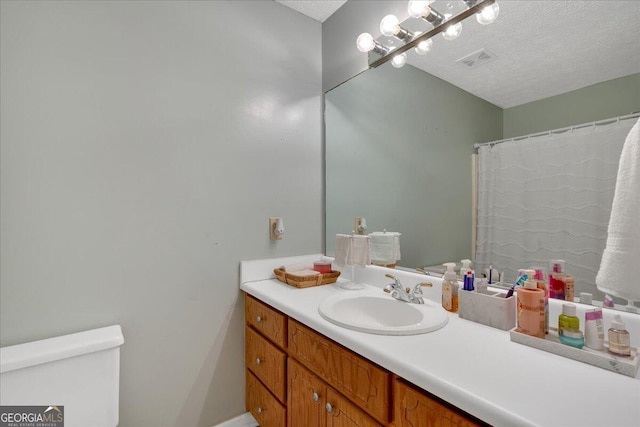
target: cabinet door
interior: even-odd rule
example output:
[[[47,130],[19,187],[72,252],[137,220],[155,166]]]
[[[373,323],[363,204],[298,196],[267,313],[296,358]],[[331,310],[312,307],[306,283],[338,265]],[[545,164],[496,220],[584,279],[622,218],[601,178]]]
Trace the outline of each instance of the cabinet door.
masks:
[[[327,412],[327,427],[383,427],[366,414],[360,409],[344,398],[332,389],[328,387],[325,408]]]
[[[246,367],[252,371],[270,390],[282,403],[286,403],[286,353],[280,350],[251,328],[246,326],[245,336],[246,340],[245,356]]]
[[[289,354],[294,357],[303,365],[323,379],[326,383],[334,388],[384,424],[389,423],[391,378],[389,373],[371,362],[296,321],[289,319],[288,332],[288,342]]]
[[[316,377],[292,359],[288,358],[288,400],[287,404],[288,412],[288,426],[295,427],[299,426],[310,427],[321,427],[325,425],[326,419],[325,403],[326,395],[326,386]]]
[[[246,408],[254,417],[261,427],[286,427],[286,410],[284,406],[280,404],[250,371],[246,369]]]
[[[483,423],[443,403],[438,399],[418,390],[398,379],[394,383],[394,426],[399,427],[467,427],[484,425]]]

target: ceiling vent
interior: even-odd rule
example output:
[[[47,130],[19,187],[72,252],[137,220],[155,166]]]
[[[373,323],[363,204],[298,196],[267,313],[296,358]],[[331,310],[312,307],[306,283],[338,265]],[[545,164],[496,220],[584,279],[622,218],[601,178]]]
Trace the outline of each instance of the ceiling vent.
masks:
[[[459,63],[469,69],[477,68],[479,66],[487,63],[497,58],[496,56],[490,52],[484,49],[481,49],[455,61]]]

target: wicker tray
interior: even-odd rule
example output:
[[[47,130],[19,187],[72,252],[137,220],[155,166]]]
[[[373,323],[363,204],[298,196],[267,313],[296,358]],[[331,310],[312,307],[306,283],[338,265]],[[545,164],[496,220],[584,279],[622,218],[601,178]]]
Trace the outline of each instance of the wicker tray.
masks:
[[[319,275],[300,276],[285,272],[281,267],[274,270],[275,276],[279,281],[298,288],[303,288],[334,283],[335,283],[340,275],[340,271],[332,271],[331,273],[317,274]]]

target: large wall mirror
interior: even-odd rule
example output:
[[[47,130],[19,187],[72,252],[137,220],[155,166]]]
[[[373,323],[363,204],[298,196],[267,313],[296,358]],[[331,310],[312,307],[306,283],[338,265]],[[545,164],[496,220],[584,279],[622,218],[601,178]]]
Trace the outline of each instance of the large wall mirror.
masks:
[[[335,234],[354,230],[354,217],[361,216],[367,219],[367,232],[389,231],[402,233],[400,266],[408,268],[426,267],[473,257],[474,144],[608,118],[640,110],[640,29],[640,2],[569,2],[501,1],[501,15],[493,25],[485,26],[464,22],[462,37],[454,41],[435,38],[431,53],[421,58],[410,52],[406,67],[395,69],[390,63],[365,71],[325,94],[326,202],[326,253],[333,256]],[[456,60],[481,49],[488,51],[497,58],[475,69],[466,69]],[[595,97],[588,87],[619,78],[618,88],[626,88],[623,96]],[[546,115],[543,109],[565,94],[581,90],[588,95],[576,95],[575,108],[562,110],[572,95],[567,95],[555,106],[561,111]],[[402,25],[415,30],[417,24],[410,19]],[[450,2],[435,2],[434,7],[447,8]]]

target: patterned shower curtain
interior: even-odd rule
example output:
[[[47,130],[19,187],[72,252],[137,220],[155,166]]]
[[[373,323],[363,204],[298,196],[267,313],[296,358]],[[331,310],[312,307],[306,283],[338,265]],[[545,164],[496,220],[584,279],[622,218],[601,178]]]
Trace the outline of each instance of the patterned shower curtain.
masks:
[[[606,242],[608,224],[615,186],[619,159],[624,141],[635,120],[615,120],[611,123],[595,125],[562,131],[551,131],[543,135],[523,137],[496,144],[483,145],[478,148],[478,218],[475,265],[478,272],[491,265],[505,273],[505,284],[513,284],[518,269],[541,265],[548,271],[550,259],[564,259],[566,272],[574,277],[576,288],[597,295],[595,279]]]

